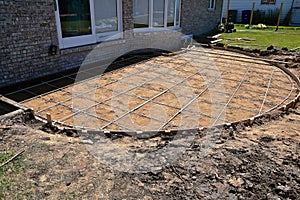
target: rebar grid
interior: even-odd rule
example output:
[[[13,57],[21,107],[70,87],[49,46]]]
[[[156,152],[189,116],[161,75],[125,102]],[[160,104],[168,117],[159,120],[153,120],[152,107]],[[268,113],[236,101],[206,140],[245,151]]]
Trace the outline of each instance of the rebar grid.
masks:
[[[158,77],[154,77],[149,80],[146,81],[133,87],[126,91],[118,93],[117,94],[106,99],[96,103],[82,110],[78,110],[73,114],[61,119],[59,119],[59,121],[63,121],[72,116],[75,115],[80,112],[90,109],[90,108],[98,105],[105,102],[117,97],[123,94],[125,94],[137,88],[141,87],[147,83],[156,79],[160,77],[159,75]],[[132,76],[137,74],[139,72],[132,74],[130,74],[123,78],[123,77],[118,81],[122,81],[122,79]],[[81,96],[87,92],[84,92],[84,93],[76,95],[76,97]],[[180,65],[176,68],[179,68],[183,66],[184,65]],[[150,64],[150,66],[155,66],[151,64]],[[141,70],[143,71],[147,71],[148,69],[146,70]],[[112,82],[117,82],[118,80],[114,81]],[[106,87],[104,86],[109,85],[107,84],[103,86]],[[45,110],[44,108],[43,112]],[[39,112],[41,112],[40,110]]]
[[[265,103],[268,95],[268,91],[269,91],[273,76],[275,70],[273,70],[271,74],[269,79],[267,88],[265,94],[263,101],[258,114],[261,114]]]
[[[57,105],[62,104],[70,100],[72,100],[72,98],[82,96],[82,95],[90,92],[96,89],[107,86],[107,85],[120,81],[121,79],[116,79],[118,80],[113,80],[105,84],[96,86],[96,88],[93,88],[82,93],[78,94],[76,93],[78,92],[72,92],[72,97],[69,98],[63,101],[58,102],[54,105],[50,106],[38,111],[39,112],[41,112],[45,110],[53,107]],[[134,73],[130,73],[126,76],[122,77],[122,79],[126,79],[125,78],[133,76],[145,71],[149,71],[148,70],[147,68],[140,71],[138,71]],[[41,97],[42,98],[48,94],[59,91],[64,91],[65,88],[69,87],[71,86],[66,86],[62,88],[57,89],[57,90],[46,93],[42,95],[38,95],[37,97]],[[94,79],[96,78],[94,77],[78,82],[75,83],[72,87],[80,84],[90,80]],[[37,98],[35,97],[32,98],[21,102],[21,103],[25,103],[31,100],[32,99]],[[96,79],[97,79],[101,77],[104,75],[100,74],[102,75],[98,75]],[[117,70],[117,71],[122,69],[123,68]],[[67,90],[66,92],[68,93]],[[32,94],[34,94],[33,92]]]
[[[225,110],[228,106],[238,91],[246,78],[246,77],[249,72],[251,68],[251,66],[248,66],[248,67],[242,79],[239,84],[236,88],[235,90],[230,97],[228,101],[223,108],[215,120],[213,121],[212,126],[214,126],[220,118],[224,112]]]
[[[213,127],[218,122],[226,123],[232,121],[222,117],[229,108],[241,112],[246,111],[253,114],[262,114],[282,104],[292,97],[295,92],[294,83],[288,75],[279,70],[274,70],[274,67],[262,61],[241,56],[238,58],[233,55],[224,54],[193,49],[186,49],[186,52],[170,57],[162,57],[162,59],[151,59],[141,63],[136,64],[132,66],[143,64],[135,72],[127,73],[119,78],[113,78],[101,85],[96,84],[90,84],[90,90],[82,91],[63,101],[56,102],[52,105],[37,111],[40,114],[59,105],[67,108],[73,110],[72,114],[56,120],[63,123],[69,119],[81,114],[106,122],[100,129],[106,129],[113,125],[123,130],[134,131],[134,129],[125,125],[122,121],[126,116],[134,115],[160,123],[156,130],[164,129],[169,124],[184,111],[191,116],[199,116],[210,119]],[[151,116],[137,111],[150,103],[156,105],[175,110],[174,114],[170,114],[166,120],[162,120],[156,116]],[[119,110],[122,114],[111,120],[106,119],[88,111],[102,105],[110,106],[112,110]],[[171,90],[176,89],[181,90],[192,90],[189,94],[179,90],[175,95],[178,98],[185,98],[188,102],[180,106],[181,105],[171,105],[167,102],[159,102],[158,97],[169,94],[174,95]],[[214,105],[222,108],[220,112],[215,116],[214,115],[189,108],[190,104],[199,103],[195,106],[202,102],[211,107]],[[118,98],[124,97],[129,98],[142,100],[138,105],[131,109],[122,107],[122,104],[112,104],[110,102]],[[78,97],[94,102],[90,105],[81,109],[77,107],[66,105],[68,101]],[[88,94],[99,90],[104,90],[113,94],[101,100],[91,98]],[[224,103],[206,99],[205,95],[212,93],[223,94],[225,102]],[[261,79],[262,81],[266,78],[261,74],[266,75],[270,73],[267,86],[251,81],[251,79]],[[121,69],[110,73],[88,79],[90,81],[112,75],[122,71]],[[223,87],[227,88],[224,92],[214,88],[216,82],[224,82]],[[143,89],[145,93],[149,92],[153,95],[139,96],[133,92]],[[281,92],[272,94],[272,81],[278,82],[276,89]],[[261,105],[254,108],[245,106],[250,102],[254,102]],[[166,89],[153,86],[157,80],[159,84],[168,85]],[[114,88],[114,84],[121,84],[125,85],[122,89]],[[85,80],[75,84],[79,87],[87,84]],[[240,99],[245,105],[236,104],[233,100]],[[211,75],[215,70],[219,70],[220,76]],[[133,77],[139,77],[142,79],[137,84]],[[67,92],[66,87],[55,90]],[[240,73],[240,69],[244,69],[247,67],[246,73]],[[272,97],[275,101],[268,102],[267,97]],[[213,81],[203,84],[205,78]],[[287,92],[289,93],[283,99],[282,94]],[[200,127],[204,125],[199,122],[196,126]],[[22,102],[25,104],[36,99]],[[218,68],[212,68],[215,62]],[[46,95],[37,96],[43,99]],[[291,87],[280,86],[289,84]],[[257,96],[262,96],[262,99],[254,97]],[[257,90],[253,90],[252,87],[257,87]],[[198,74],[202,79],[196,78]],[[262,111],[265,106],[267,111]],[[275,72],[281,73],[275,76]],[[250,61],[245,64],[245,60]],[[203,65],[208,65],[204,69]],[[202,74],[199,70],[204,70]],[[82,127],[87,129],[92,127]],[[193,70],[198,70],[197,72],[193,72]]]
[[[182,112],[190,105],[195,101],[204,93],[208,90],[210,86],[216,82],[221,76],[221,75],[219,76],[207,85],[207,87],[201,91],[202,92],[197,95],[185,105],[176,113],[169,119],[164,123],[162,124],[158,130],[161,130],[162,129],[173,120],[177,116]]]
[[[34,97],[21,101],[20,103],[22,103],[31,99],[41,96],[41,95],[35,93],[29,90],[31,89],[40,86],[47,85],[53,88],[51,91],[42,93],[43,96],[49,93],[52,93],[58,91],[67,87],[69,87],[69,85],[62,87],[58,87],[54,85],[50,84],[50,82],[55,82],[53,81],[61,80],[66,78],[75,81],[75,80],[78,75],[78,74],[83,73],[90,74],[91,77],[80,81],[76,81],[77,84],[94,78],[94,74],[89,72],[90,71],[104,67],[106,67],[106,65],[101,65],[103,66],[97,66],[86,69],[80,69],[80,72],[75,73],[71,73],[67,75],[63,73],[59,73],[59,78],[52,79],[48,81],[43,81],[40,83],[35,84],[15,91],[3,94],[4,96],[8,96],[21,92],[25,92],[34,95]],[[112,64],[118,66],[118,62],[120,64],[125,61],[132,60],[139,60],[143,62],[150,60],[149,56],[142,56],[136,57],[138,56],[132,56],[134,57],[123,58],[125,59],[118,61],[116,61]],[[116,71],[127,67],[128,66],[119,67]],[[140,57],[144,57],[146,59],[141,59]],[[136,63],[136,61],[133,62]]]
[[[169,91],[173,88],[185,81],[189,79],[190,77],[195,76],[195,75],[200,73],[199,71],[190,75],[184,79],[176,83],[170,87],[165,90],[164,90],[158,94],[150,98],[150,99],[130,110],[118,118],[114,120],[110,123],[102,127],[102,129],[106,129],[105,128],[113,123],[114,123],[121,119],[127,115],[131,113],[141,107],[145,105],[151,101],[155,99],[163,94],[164,94]],[[204,70],[207,68],[202,69]]]

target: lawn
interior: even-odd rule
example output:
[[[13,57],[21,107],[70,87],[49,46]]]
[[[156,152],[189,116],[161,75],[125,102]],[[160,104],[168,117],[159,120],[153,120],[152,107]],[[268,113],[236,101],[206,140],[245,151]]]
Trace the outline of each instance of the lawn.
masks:
[[[26,158],[22,155],[21,154],[18,158],[14,159],[15,160],[6,164],[7,165],[0,166],[0,199],[4,199],[4,191],[9,191],[10,188],[13,183],[18,181],[11,177],[12,174],[21,172],[24,168],[24,158]],[[13,155],[14,154],[0,152],[0,165],[11,158]]]
[[[296,48],[300,46],[300,27],[279,27],[279,31],[275,31],[275,27],[269,27],[265,29],[247,29],[242,25],[236,25],[235,27],[237,31],[233,33],[223,33],[220,39],[224,39],[220,43],[227,44],[233,46],[238,46],[246,48],[256,49],[265,49],[271,45],[279,49],[286,47],[290,50]],[[299,47],[296,51],[300,51]]]

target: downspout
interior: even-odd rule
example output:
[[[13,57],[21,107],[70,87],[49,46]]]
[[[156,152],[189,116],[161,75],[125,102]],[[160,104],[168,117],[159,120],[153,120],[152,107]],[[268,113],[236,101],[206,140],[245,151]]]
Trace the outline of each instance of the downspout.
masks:
[[[295,0],[292,0],[292,4],[290,10],[290,16],[292,16],[293,15],[294,1]],[[288,25],[290,25],[291,19],[291,17],[290,17],[288,23]]]
[[[230,8],[230,0],[228,0],[227,4],[226,15],[226,23],[224,24],[228,24],[229,8]]]
[[[223,11],[224,1],[226,0],[222,0],[221,9],[220,23],[221,24],[223,24]]]

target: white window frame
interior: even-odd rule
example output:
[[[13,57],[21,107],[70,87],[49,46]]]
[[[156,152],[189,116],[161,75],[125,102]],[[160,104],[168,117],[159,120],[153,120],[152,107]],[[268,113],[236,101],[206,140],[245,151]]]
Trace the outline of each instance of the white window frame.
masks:
[[[118,25],[118,29],[117,31],[107,32],[99,34],[96,34],[95,21],[95,10],[94,1],[96,0],[89,0],[90,5],[91,25],[91,34],[87,35],[78,36],[72,37],[68,37],[64,38],[62,37],[61,20],[60,22],[59,6],[58,1],[60,0],[55,0],[56,4],[55,13],[57,29],[58,34],[59,48],[62,49],[80,46],[111,40],[113,40],[123,38],[122,29],[122,0],[117,0],[117,11]]]
[[[269,0],[261,0],[261,4],[264,5],[275,5],[276,4],[276,0],[271,0],[273,1]]]
[[[179,16],[178,14],[179,19],[178,20],[179,24],[177,26],[177,20],[176,16],[177,16],[176,2],[175,0],[174,9],[174,26],[167,26],[168,5],[168,1],[170,0],[164,0],[164,27],[154,27],[153,24],[153,12],[154,14],[153,0],[149,0],[149,27],[145,28],[134,28],[134,32],[144,32],[159,31],[163,31],[167,29],[171,29],[171,30],[180,28],[180,22],[181,4],[181,0],[179,0]]]
[[[209,5],[208,10],[212,11],[216,9],[216,0],[209,0]]]

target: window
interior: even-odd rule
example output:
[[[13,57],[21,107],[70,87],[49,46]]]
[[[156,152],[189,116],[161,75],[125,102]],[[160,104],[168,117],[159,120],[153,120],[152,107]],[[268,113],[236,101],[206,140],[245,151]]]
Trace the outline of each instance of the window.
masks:
[[[216,6],[216,0],[209,0],[209,3],[208,10],[215,10]]]
[[[134,0],[134,28],[155,28],[174,27],[178,27],[180,24],[180,0]]]
[[[59,40],[59,44],[61,48],[65,48],[77,46],[94,43],[106,40],[111,37],[122,31],[121,22],[121,0],[56,0],[56,19],[58,31]]]
[[[261,4],[276,4],[276,0],[261,0]]]

